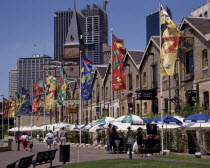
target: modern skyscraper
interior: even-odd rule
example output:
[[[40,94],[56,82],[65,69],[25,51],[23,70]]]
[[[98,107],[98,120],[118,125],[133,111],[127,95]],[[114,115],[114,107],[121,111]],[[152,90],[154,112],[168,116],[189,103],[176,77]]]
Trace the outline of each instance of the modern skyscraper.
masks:
[[[67,35],[69,26],[70,26],[72,14],[72,12],[69,8],[69,11],[65,11],[55,12],[54,15],[54,59],[57,60],[61,60],[64,53],[63,54],[65,40]]]
[[[86,48],[86,54],[87,56],[92,58],[93,62],[93,64],[102,64],[104,63],[103,54],[103,43],[107,43],[108,41],[108,24],[107,20],[106,7],[107,1],[104,1],[104,8],[103,10],[94,4],[92,6],[88,5],[87,4],[86,9],[83,9],[82,12],[85,18],[84,23],[85,28],[84,29],[84,40]]]
[[[202,6],[195,9],[192,9],[191,14],[191,16],[196,17],[210,17],[210,0],[207,0],[207,3],[203,5]]]
[[[146,17],[146,44],[148,43],[151,36],[159,36],[160,34],[160,30],[159,17],[160,13],[159,15],[159,11],[159,10],[152,13]],[[170,10],[167,6],[164,6],[164,7],[172,19],[172,14]]]
[[[11,96],[13,96],[14,98],[16,91],[17,93],[17,67],[10,69],[9,76],[9,91],[8,95],[9,93],[8,97]]]
[[[47,75],[45,71],[40,71],[42,70],[44,65],[49,64],[51,57],[48,56],[43,54],[39,54],[41,55],[33,55],[32,57],[26,58],[19,58],[17,62],[17,92],[20,93],[22,92],[22,86],[30,92],[30,96],[32,96],[32,84],[33,82],[38,83],[42,80],[44,80],[46,76]]]

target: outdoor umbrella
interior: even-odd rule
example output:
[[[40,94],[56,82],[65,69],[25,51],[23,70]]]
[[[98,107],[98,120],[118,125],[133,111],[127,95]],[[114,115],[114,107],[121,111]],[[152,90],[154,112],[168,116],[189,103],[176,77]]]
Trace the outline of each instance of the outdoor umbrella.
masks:
[[[129,115],[125,115],[120,117],[115,120],[118,122],[124,123],[137,124],[145,124],[146,122],[146,120],[145,120],[139,116],[130,114]]]
[[[96,121],[94,122],[96,123],[110,123],[115,121],[115,118],[113,117],[104,117]]]
[[[199,143],[200,141],[199,145],[200,143],[200,151],[202,154],[202,149],[201,145],[202,146],[201,131],[202,123],[205,123],[210,122],[210,116],[206,114],[202,114],[200,113],[198,114],[194,114],[187,117],[183,120],[185,123],[200,123],[200,138]]]
[[[161,117],[156,117],[158,118],[153,119],[151,123],[154,124],[158,124],[158,127],[161,128],[163,126],[163,129],[165,126],[166,130],[167,133],[167,128],[169,129],[170,128],[178,128],[182,126],[182,122],[179,120],[173,117],[167,116],[163,116],[163,125],[162,124]],[[167,134],[166,135],[166,149],[167,147]]]

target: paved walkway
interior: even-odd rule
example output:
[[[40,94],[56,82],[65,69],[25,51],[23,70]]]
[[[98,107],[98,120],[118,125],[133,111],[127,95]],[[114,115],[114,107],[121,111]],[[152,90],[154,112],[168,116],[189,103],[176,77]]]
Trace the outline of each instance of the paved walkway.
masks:
[[[81,162],[88,161],[101,160],[106,159],[123,158],[127,158],[130,157],[126,154],[105,154],[105,150],[104,149],[92,148],[87,148],[83,147],[81,148],[71,147],[70,157],[70,161],[69,163]],[[24,152],[21,144],[20,147],[20,151],[17,151],[17,145],[13,140],[13,150],[11,151],[5,152],[1,152],[0,155],[0,168],[5,168],[7,164],[9,164],[15,161],[20,159],[22,157],[28,156],[34,154],[35,154],[40,151],[44,151],[47,150],[47,145],[42,143],[35,142],[34,145],[33,152],[25,151]],[[143,159],[160,160],[170,162],[178,162],[193,163],[197,164],[210,165],[210,163],[198,162],[188,161],[174,160],[170,159],[154,158],[150,158],[146,157],[148,158],[140,158]],[[53,167],[57,167],[63,163],[59,162],[59,149],[56,154],[56,156],[53,162]],[[41,168],[45,168],[50,166],[50,164],[45,164],[37,167]],[[0,139],[0,146],[2,145],[2,141]],[[136,155],[133,155],[133,158],[137,158]]]

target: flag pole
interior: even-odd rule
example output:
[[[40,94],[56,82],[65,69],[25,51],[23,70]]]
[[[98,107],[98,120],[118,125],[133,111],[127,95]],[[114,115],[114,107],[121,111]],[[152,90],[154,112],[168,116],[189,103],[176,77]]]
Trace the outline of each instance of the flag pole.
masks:
[[[81,123],[82,111],[82,91],[81,93],[82,88],[81,77],[81,70],[82,64],[81,66],[82,58],[82,51],[80,51],[80,72],[79,70],[80,74],[80,111],[79,109],[80,115],[79,113],[80,122],[79,123],[81,127]],[[80,131],[80,146],[82,142],[81,137],[81,128]]]
[[[3,120],[4,114],[4,110],[3,105],[4,95],[2,93],[1,97],[2,95],[2,140],[4,137],[4,132],[3,134],[4,126],[4,118]]]
[[[112,43],[113,39],[112,41],[113,35],[113,29],[111,29],[111,85],[110,89],[111,93],[111,102],[110,109],[111,107],[110,112],[111,113],[112,111],[112,116],[110,113],[109,116],[110,118],[111,116],[114,117],[114,113],[113,102],[113,92],[112,87],[113,89],[113,85],[112,82],[113,84],[112,77],[112,46],[113,44]]]
[[[31,92],[32,90],[31,94],[32,92],[31,96],[32,94],[31,102],[32,107],[33,105],[34,94],[33,91],[33,83],[34,83],[32,79],[32,87],[31,90],[32,88]],[[32,112],[33,108],[31,111],[31,138],[32,136]]]
[[[163,84],[161,72],[160,69],[161,71],[161,67],[159,68],[160,82],[160,104],[161,120],[161,143],[162,149],[161,151],[163,155],[164,146],[164,142],[163,144],[164,139],[163,134],[164,136],[163,129],[163,106],[162,108],[163,102],[163,93],[162,84]],[[159,24],[160,40],[160,60],[161,58],[161,44],[162,40],[161,37],[162,39],[161,28],[161,9],[160,11],[161,5],[159,1]]]
[[[8,131],[9,129],[9,109],[8,111]],[[9,104],[9,108],[12,108],[10,106]],[[9,136],[9,131],[8,133],[8,138]],[[12,104],[12,103],[11,102],[11,104]]]

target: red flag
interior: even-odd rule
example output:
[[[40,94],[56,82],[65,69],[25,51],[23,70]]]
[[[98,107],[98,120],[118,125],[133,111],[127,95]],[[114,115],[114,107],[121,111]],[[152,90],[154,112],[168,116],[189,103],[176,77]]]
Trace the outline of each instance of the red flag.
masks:
[[[113,35],[112,36],[112,89],[113,91],[120,90],[125,90],[126,88],[126,74],[125,69],[126,67],[124,63],[123,64],[123,60],[125,56],[125,50],[123,42],[125,41],[118,38]]]
[[[33,99],[32,106],[32,112],[37,112],[41,102],[41,95],[40,91],[41,93],[41,89],[37,84],[33,83],[33,94],[35,98]]]
[[[4,98],[3,99],[3,119],[8,119],[8,115],[10,104],[9,100],[8,100]]]

